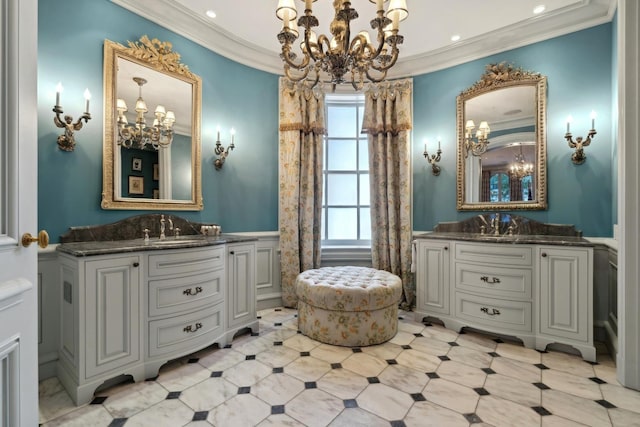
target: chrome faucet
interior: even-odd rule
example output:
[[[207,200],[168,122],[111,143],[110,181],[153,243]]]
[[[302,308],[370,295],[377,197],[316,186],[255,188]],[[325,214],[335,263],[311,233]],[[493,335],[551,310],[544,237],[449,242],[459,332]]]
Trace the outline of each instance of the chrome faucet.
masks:
[[[164,215],[161,215],[160,224],[160,231],[159,240],[164,240],[165,238],[165,220]]]

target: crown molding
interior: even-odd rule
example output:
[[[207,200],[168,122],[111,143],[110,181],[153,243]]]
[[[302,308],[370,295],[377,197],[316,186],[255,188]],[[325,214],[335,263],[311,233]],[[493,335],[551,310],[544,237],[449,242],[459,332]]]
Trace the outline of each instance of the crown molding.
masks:
[[[392,79],[423,74],[443,69],[509,50],[606,23],[611,21],[616,9],[616,0],[583,0],[570,6],[505,27],[488,34],[469,39],[423,54],[399,59],[396,65],[388,72],[388,78]],[[169,0],[110,0],[114,3],[130,11],[178,34],[220,55],[249,67],[275,74],[282,75],[282,63],[278,55],[257,46],[245,40],[241,40],[202,17],[186,9],[176,2]]]

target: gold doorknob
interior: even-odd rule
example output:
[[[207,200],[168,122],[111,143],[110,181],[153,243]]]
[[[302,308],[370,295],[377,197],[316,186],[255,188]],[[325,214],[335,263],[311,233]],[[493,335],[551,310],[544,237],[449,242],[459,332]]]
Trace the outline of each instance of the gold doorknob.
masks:
[[[42,248],[46,248],[49,243],[49,235],[45,230],[41,230],[38,234],[38,237],[34,237],[29,233],[24,233],[22,236],[22,245],[25,247],[31,246],[29,245],[34,242],[38,242],[38,245]]]

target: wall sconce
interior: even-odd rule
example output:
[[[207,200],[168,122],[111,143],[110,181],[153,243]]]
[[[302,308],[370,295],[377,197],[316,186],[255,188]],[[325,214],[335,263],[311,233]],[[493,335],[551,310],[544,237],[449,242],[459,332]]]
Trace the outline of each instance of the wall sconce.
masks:
[[[227,157],[230,153],[235,148],[234,141],[235,130],[232,128],[230,132],[231,136],[231,142],[229,146],[225,149],[222,145],[220,139],[220,129],[218,126],[217,131],[217,136],[216,145],[214,150],[215,154],[219,156],[214,162],[214,167],[215,165],[216,170],[220,170],[222,167]]]
[[[565,139],[566,139],[570,148],[574,148],[576,151],[572,154],[571,158],[573,163],[577,165],[583,164],[586,159],[586,155],[584,152],[584,148],[590,145],[592,138],[596,135],[595,124],[595,119],[596,115],[595,111],[592,111],[590,116],[591,120],[591,130],[588,131],[587,137],[584,141],[582,137],[577,137],[575,142],[573,141],[572,136],[570,132],[570,124],[573,120],[571,114],[567,119],[567,130],[565,135]]]
[[[478,156],[486,152],[489,142],[488,138],[490,133],[490,127],[486,121],[481,122],[475,135],[476,140],[474,142],[473,131],[476,124],[471,120],[467,120],[465,127],[465,137],[464,141],[465,155],[466,158],[470,150],[473,156]]]
[[[58,128],[64,128],[64,134],[62,134],[57,137],[57,143],[60,150],[67,151],[73,151],[75,147],[74,131],[79,131],[83,126],[82,119],[87,123],[91,118],[89,111],[89,102],[91,95],[88,89],[85,89],[84,96],[86,103],[85,111],[79,119],[74,124],[72,116],[66,115],[64,117],[64,121],[61,117],[63,110],[60,104],[60,94],[64,90],[60,82],[56,87],[56,103],[52,111],[55,113],[54,122]]]
[[[441,152],[442,154],[440,140],[438,140],[438,149],[435,155],[429,155],[427,151],[427,144],[425,138],[425,149],[423,154],[425,158],[432,167],[432,174],[435,176],[439,176],[441,169],[437,164],[441,159]]]

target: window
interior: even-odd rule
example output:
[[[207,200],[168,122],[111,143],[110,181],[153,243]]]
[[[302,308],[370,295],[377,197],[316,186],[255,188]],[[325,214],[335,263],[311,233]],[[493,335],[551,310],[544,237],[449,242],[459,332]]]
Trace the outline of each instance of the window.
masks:
[[[325,97],[327,131],[323,148],[323,200],[322,223],[322,246],[370,246],[371,232],[369,191],[368,148],[367,135],[360,134],[364,110],[364,95],[346,95],[332,94]]]
[[[509,177],[507,173],[501,172],[497,172],[491,174],[490,181],[490,202],[505,202],[510,201],[510,192]]]

